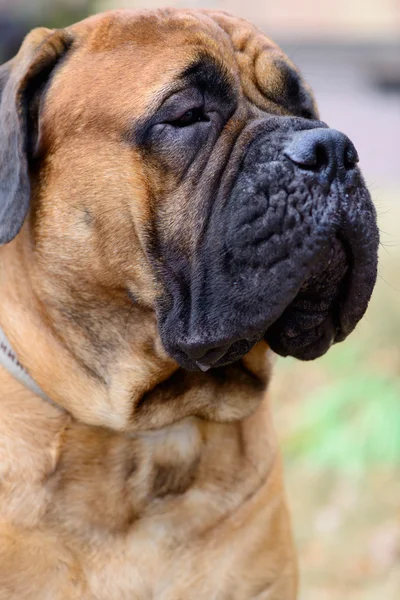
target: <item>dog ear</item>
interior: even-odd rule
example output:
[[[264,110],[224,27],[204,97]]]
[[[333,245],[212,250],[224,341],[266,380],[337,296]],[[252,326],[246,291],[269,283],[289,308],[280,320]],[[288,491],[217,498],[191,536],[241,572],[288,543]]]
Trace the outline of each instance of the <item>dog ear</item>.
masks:
[[[28,211],[30,196],[29,161],[39,129],[39,117],[40,99],[53,69],[72,44],[71,36],[65,30],[51,30],[39,27],[27,35],[18,53],[11,61],[0,67],[0,245],[10,242],[18,233],[22,226]]]

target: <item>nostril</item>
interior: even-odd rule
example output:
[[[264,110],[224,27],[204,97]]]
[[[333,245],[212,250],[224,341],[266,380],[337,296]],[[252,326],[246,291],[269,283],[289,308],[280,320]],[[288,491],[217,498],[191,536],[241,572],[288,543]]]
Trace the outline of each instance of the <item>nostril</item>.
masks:
[[[344,155],[344,165],[346,169],[353,169],[359,161],[358,153],[357,152],[353,144],[351,142],[347,144],[346,145]]]
[[[327,147],[322,143],[318,143],[315,147],[315,167],[318,169],[322,169],[326,168],[329,164],[330,161],[329,154]]]

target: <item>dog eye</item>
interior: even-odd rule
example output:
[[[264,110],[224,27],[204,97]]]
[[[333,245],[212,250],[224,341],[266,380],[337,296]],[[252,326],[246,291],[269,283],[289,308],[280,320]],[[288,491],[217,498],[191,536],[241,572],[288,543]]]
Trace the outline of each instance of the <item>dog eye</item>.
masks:
[[[177,119],[170,122],[174,127],[180,127],[180,128],[189,126],[198,122],[205,121],[209,120],[205,114],[203,107],[200,107],[189,110]]]

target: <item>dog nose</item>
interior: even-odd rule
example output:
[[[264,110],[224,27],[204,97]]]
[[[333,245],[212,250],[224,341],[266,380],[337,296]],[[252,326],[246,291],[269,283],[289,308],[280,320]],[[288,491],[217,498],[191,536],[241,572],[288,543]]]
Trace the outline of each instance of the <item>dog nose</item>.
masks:
[[[288,157],[292,162],[303,169],[315,172],[324,173],[331,181],[336,175],[342,176],[354,168],[359,159],[356,150],[354,146],[347,136],[337,130],[325,128],[317,128],[315,129],[301,131],[296,133],[289,144],[284,151],[284,155]]]

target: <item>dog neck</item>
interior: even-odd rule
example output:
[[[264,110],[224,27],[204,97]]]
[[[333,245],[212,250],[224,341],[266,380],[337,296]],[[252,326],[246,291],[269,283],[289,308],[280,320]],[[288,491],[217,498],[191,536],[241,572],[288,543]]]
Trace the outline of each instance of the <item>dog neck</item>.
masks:
[[[173,530],[172,521],[177,526],[174,535],[183,528],[186,536],[188,528],[206,530],[226,514],[236,510],[247,499],[255,493],[271,474],[279,460],[267,400],[261,403],[254,414],[245,420],[229,424],[210,423],[196,418],[189,418],[158,431],[128,435],[79,423],[34,395],[0,368],[1,387],[0,460],[3,486],[0,518],[29,527],[50,526],[74,532],[81,538],[91,540],[95,532],[123,535],[137,520],[164,510],[164,502],[172,506],[168,518],[169,527]],[[18,481],[18,495],[14,493]]]
[[[159,337],[154,313],[148,309],[130,304],[127,298],[99,287],[85,290],[87,301],[82,306],[82,297],[66,288],[62,277],[56,281],[47,274],[45,266],[37,260],[26,228],[15,240],[0,250],[0,323],[19,361],[45,395],[79,421],[88,425],[103,426],[115,431],[134,432],[164,428],[191,416],[198,416],[208,421],[219,422],[239,421],[252,413],[261,401],[269,378],[269,367],[266,355],[267,346],[263,341],[239,362],[206,373],[184,371],[166,354]]]

